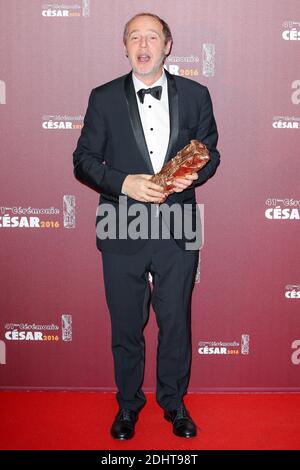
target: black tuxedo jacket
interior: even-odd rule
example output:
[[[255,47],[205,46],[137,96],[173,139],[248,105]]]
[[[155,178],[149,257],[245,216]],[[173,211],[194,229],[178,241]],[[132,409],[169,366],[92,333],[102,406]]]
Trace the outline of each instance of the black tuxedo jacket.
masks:
[[[96,239],[99,250],[131,254],[142,248],[147,239],[119,239],[119,220],[118,213],[122,184],[127,174],[155,174],[153,169],[142,126],[131,72],[130,73],[98,87],[91,92],[82,130],[73,157],[75,178],[100,193],[100,204],[108,204],[116,208],[116,239]],[[170,121],[170,133],[168,149],[164,160],[164,164],[193,139],[203,142],[209,150],[211,159],[202,170],[198,171],[198,179],[188,188],[180,193],[173,193],[164,202],[170,206],[174,204],[188,204],[192,207],[193,217],[199,216],[195,195],[195,187],[202,184],[214,174],[220,161],[220,155],[216,148],[218,136],[211,100],[208,89],[195,81],[171,74],[165,71],[168,82],[168,90]],[[181,238],[175,239],[179,246],[184,250],[186,241],[184,233]],[[144,205],[150,215],[152,203],[139,203]],[[128,197],[127,203],[128,207],[138,201]],[[96,225],[101,219],[104,214],[96,216]],[[171,221],[170,228],[172,234],[174,228]],[[127,222],[131,222],[134,217],[130,216]]]

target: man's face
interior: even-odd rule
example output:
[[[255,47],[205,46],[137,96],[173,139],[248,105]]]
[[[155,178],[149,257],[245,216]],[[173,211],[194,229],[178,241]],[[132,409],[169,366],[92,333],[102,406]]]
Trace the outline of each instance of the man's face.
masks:
[[[156,19],[148,16],[143,16],[135,18],[129,25],[125,50],[135,75],[142,80],[145,79],[153,79],[153,81],[157,80],[161,74],[163,59],[169,53],[171,45],[171,40],[166,45],[162,27],[162,26]]]

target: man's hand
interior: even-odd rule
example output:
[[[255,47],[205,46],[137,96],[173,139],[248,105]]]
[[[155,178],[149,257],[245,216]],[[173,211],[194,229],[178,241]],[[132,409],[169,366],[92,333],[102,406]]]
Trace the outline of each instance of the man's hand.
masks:
[[[134,175],[128,175],[125,179],[122,186],[122,192],[126,193],[130,197],[139,201],[144,202],[150,202],[161,203],[165,199],[164,194],[164,188],[161,186],[151,182],[150,179],[152,175],[142,174],[136,174]]]
[[[181,192],[190,186],[194,180],[198,179],[198,175],[196,172],[189,175],[188,173],[184,178],[174,178],[173,182],[174,190],[174,191],[178,193]]]

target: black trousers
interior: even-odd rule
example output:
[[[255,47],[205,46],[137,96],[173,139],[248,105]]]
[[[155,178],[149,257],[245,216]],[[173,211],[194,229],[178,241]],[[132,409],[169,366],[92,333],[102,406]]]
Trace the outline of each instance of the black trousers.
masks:
[[[144,371],[144,340],[143,331],[149,315],[149,306],[151,301],[159,328],[157,358],[157,373],[156,396],[157,402],[163,409],[170,410],[177,408],[187,390],[190,375],[191,355],[191,333],[190,329],[191,297],[198,263],[199,251],[185,251],[178,247],[174,239],[149,239],[143,249],[132,255],[106,252],[102,252],[102,257],[106,299],[111,318],[112,332],[112,348],[115,372],[115,379],[118,390],[117,399],[120,407],[138,411],[145,403],[145,396],[142,390]],[[152,275],[153,289],[149,281],[149,271]]]

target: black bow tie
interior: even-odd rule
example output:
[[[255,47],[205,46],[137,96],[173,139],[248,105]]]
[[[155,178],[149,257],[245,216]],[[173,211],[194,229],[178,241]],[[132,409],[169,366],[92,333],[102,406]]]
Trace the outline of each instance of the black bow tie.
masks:
[[[145,94],[150,94],[155,98],[159,100],[161,99],[162,90],[162,86],[156,86],[151,88],[145,89],[140,89],[137,93],[139,97],[141,103],[143,103]]]

